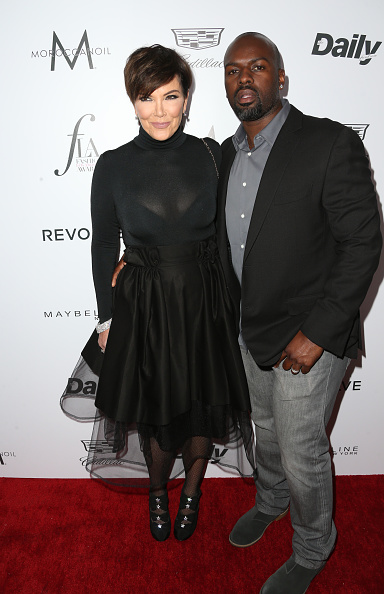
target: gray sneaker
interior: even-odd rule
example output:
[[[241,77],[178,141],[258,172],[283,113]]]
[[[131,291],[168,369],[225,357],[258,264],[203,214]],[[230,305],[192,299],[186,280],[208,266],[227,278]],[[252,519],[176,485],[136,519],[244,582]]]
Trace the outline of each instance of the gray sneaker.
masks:
[[[257,510],[254,506],[238,520],[229,536],[229,540],[232,545],[238,547],[248,547],[260,540],[268,526],[273,522],[282,519],[288,512],[288,508],[278,515],[267,515]]]
[[[260,594],[279,594],[283,593],[296,594],[305,594],[312,581],[325,566],[315,569],[310,569],[302,566],[295,562],[293,556],[281,567],[265,582],[260,591]]]

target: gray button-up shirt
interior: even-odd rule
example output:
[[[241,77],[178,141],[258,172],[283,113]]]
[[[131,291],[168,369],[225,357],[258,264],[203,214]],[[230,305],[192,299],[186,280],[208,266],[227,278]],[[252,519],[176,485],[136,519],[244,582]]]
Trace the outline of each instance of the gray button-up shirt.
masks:
[[[273,145],[289,113],[290,105],[287,100],[283,98],[283,107],[265,128],[254,137],[254,148],[250,149],[248,143],[246,133],[241,123],[232,140],[236,151],[236,155],[231,170],[228,185],[226,204],[226,219],[227,231],[231,249],[233,267],[238,278],[241,283],[244,253],[247,236],[255,201],[263,171]],[[240,334],[240,344],[244,345]]]

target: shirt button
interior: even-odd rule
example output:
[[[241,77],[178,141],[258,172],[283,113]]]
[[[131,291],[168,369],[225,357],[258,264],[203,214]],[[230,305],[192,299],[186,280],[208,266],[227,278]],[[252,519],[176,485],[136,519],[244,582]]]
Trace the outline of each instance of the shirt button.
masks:
[[[241,246],[241,249],[244,249],[244,244],[241,244],[240,248]]]
[[[244,188],[247,184],[246,183],[246,182],[243,182],[242,186],[243,185]]]
[[[253,154],[250,152],[246,153],[248,154],[248,158],[249,157]]]
[[[245,215],[243,212],[241,215],[241,218],[244,218],[245,216]]]

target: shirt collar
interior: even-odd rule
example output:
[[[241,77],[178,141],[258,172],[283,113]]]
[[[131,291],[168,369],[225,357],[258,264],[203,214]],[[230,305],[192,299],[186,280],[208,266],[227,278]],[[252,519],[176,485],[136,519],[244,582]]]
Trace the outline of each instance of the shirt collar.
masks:
[[[288,99],[283,99],[282,102],[283,107],[272,120],[268,123],[266,127],[253,138],[256,147],[259,143],[255,142],[256,137],[260,137],[272,147],[280,131],[288,116],[290,109],[290,105]],[[249,147],[245,130],[242,123],[241,123],[236,132],[232,138],[236,151],[241,150],[249,151]]]

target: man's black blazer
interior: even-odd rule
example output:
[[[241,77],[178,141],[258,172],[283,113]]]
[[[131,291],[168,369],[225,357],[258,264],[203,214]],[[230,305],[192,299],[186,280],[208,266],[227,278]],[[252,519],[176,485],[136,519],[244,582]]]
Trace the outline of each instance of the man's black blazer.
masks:
[[[378,263],[382,244],[377,202],[367,158],[361,140],[354,131],[334,121],[306,116],[291,105],[290,112],[274,144],[266,164],[257,194],[245,248],[241,290],[231,265],[225,218],[225,206],[229,174],[235,155],[232,138],[223,142],[223,158],[220,171],[217,224],[218,242],[228,286],[237,311],[241,298],[243,336],[252,356],[259,365],[272,366],[279,358],[282,351],[300,329],[314,343],[339,356],[355,357],[360,340],[359,308],[367,292]]]

